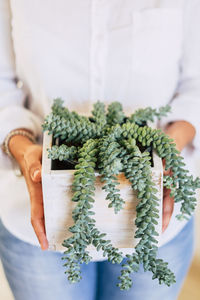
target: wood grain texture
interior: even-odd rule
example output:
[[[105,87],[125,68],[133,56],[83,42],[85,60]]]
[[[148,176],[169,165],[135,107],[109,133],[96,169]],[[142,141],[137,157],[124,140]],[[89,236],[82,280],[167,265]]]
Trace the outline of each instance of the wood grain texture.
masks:
[[[68,230],[69,226],[73,226],[72,211],[77,203],[71,201],[72,195],[71,185],[73,180],[73,175],[76,170],[51,170],[51,161],[47,156],[47,148],[51,148],[52,136],[45,134],[44,135],[42,169],[42,181],[46,231],[47,236],[51,250],[62,251],[67,250],[62,245],[63,240],[69,237],[71,234]],[[121,195],[125,201],[124,209],[123,209],[116,215],[113,208],[108,208],[108,202],[106,199],[106,194],[104,190],[102,190],[103,183],[100,182],[100,177],[99,173],[96,173],[96,181],[95,185],[96,189],[94,198],[96,199],[92,210],[95,212],[94,218],[96,221],[97,228],[103,233],[107,234],[106,238],[111,240],[114,246],[119,248],[124,254],[128,253],[132,253],[137,241],[134,237],[135,230],[136,228],[134,223],[136,215],[136,207],[138,200],[135,192],[132,188],[130,183],[121,172],[118,176],[120,184],[118,186]],[[160,158],[154,153],[153,156],[154,167],[152,169],[152,176],[158,190],[157,196],[160,200],[160,219],[156,229],[159,234],[161,234],[162,210],[162,163]],[[103,259],[102,252],[98,250],[98,253],[92,245],[87,247],[94,261]]]

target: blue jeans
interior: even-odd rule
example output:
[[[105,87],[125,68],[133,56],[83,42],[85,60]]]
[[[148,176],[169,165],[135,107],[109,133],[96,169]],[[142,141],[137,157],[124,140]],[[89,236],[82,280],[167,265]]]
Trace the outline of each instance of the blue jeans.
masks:
[[[0,255],[6,276],[14,296],[16,300],[77,300],[150,300],[175,300],[178,296],[192,259],[194,239],[193,231],[194,227],[194,218],[192,217],[177,236],[174,237],[170,242],[159,248],[158,256],[169,262],[169,266],[176,276],[177,283],[169,287],[158,284],[157,280],[152,280],[152,274],[149,272],[144,272],[141,266],[138,273],[133,274],[133,287],[128,291],[122,291],[116,286],[117,278],[120,274],[121,267],[118,265],[114,265],[106,261],[92,262],[87,265],[82,265],[82,275],[83,279],[78,283],[74,284],[70,284],[67,279],[61,258],[63,254],[58,252],[48,251],[43,251],[38,247],[25,242],[12,235],[4,226],[0,220]]]

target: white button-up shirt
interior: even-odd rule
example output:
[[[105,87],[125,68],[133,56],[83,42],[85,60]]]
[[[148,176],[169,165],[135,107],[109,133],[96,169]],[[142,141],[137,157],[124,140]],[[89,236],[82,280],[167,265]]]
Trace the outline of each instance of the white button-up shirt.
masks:
[[[125,113],[129,116],[136,108],[149,106],[157,107],[171,103],[173,112],[160,123],[161,128],[170,121],[185,120],[193,124],[196,129],[196,135],[191,145],[184,149],[182,154],[185,158],[188,168],[194,173],[193,165],[196,164],[197,151],[200,141],[200,34],[200,0],[72,0],[36,0],[32,1],[24,0],[0,0],[0,144],[9,131],[16,128],[27,128],[33,131],[35,135],[41,135],[41,123],[44,117],[50,110],[53,98],[61,96],[70,110],[75,110],[81,114],[89,115],[93,105],[98,99],[107,104],[113,101],[120,101],[123,105]],[[10,159],[1,151],[0,156],[1,169],[0,174],[0,206],[2,220],[9,230],[20,238],[34,244],[39,244],[30,223],[30,210],[29,197],[25,182],[23,177],[16,177]],[[174,218],[179,208],[176,204],[169,227],[163,235],[161,244],[165,243],[176,235],[180,231],[184,224]]]

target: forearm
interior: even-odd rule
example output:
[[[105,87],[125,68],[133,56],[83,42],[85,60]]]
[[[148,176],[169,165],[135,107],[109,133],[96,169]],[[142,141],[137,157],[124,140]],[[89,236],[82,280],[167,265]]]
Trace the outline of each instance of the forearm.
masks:
[[[179,151],[182,151],[188,144],[192,142],[193,138],[195,137],[196,131],[193,125],[190,123],[186,121],[175,121],[177,122],[170,123],[166,126],[165,130],[164,130],[166,134],[168,134],[175,142]]]

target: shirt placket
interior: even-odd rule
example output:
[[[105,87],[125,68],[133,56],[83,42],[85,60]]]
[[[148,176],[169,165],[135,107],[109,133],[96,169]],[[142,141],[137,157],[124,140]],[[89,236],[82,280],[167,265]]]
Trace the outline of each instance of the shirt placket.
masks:
[[[108,9],[108,1],[104,0],[91,0],[91,32],[90,55],[90,98],[91,104],[97,100],[104,101],[105,79],[105,65],[107,49],[107,31]]]

